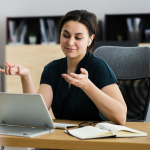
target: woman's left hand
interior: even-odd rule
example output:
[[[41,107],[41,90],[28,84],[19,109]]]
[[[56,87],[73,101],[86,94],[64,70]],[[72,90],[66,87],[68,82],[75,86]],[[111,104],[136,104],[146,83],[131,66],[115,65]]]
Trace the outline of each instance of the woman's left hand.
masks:
[[[62,77],[69,83],[82,89],[85,89],[87,87],[90,80],[88,78],[88,73],[86,69],[80,68],[81,74],[70,73],[70,75],[66,74],[62,74]]]

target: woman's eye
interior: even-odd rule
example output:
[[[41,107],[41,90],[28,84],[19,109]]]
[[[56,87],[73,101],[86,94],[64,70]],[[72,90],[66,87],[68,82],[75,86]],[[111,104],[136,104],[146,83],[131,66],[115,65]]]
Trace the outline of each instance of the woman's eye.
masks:
[[[64,34],[62,35],[66,38],[70,38],[71,37]],[[75,37],[76,40],[81,40],[83,38]]]
[[[70,37],[66,35],[62,35],[66,38],[68,38]]]
[[[76,37],[77,40],[81,40],[83,38],[80,38]]]

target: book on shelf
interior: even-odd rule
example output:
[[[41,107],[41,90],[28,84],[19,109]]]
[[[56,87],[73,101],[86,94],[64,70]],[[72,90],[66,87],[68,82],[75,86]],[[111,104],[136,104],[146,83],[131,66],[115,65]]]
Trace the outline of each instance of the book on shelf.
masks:
[[[126,18],[128,31],[128,40],[135,41],[140,41],[140,37],[141,39],[140,35],[141,37],[140,32],[140,26],[141,18],[136,17],[134,18]]]
[[[56,45],[57,41],[57,27],[53,19],[47,19],[48,28],[49,38],[50,36],[49,41],[49,43],[55,43]]]
[[[16,42],[15,29],[15,22],[12,20],[8,20],[9,36],[9,39],[10,43]]]
[[[45,22],[43,18],[40,18],[40,23],[41,37],[41,44],[47,44],[48,43],[48,39],[47,34]]]
[[[8,20],[9,37],[8,42],[9,40],[9,44],[24,44],[25,42],[25,37],[27,33],[27,28],[25,20],[22,20],[19,25],[20,26],[16,26],[16,22],[12,20]]]
[[[18,36],[16,37],[18,37],[17,41],[20,43],[24,44],[25,42],[25,37],[27,33],[27,28],[26,21],[25,20],[21,20],[20,24],[18,28]]]
[[[41,40],[41,44],[56,44],[57,42],[57,27],[54,20],[53,19],[49,19],[45,20],[42,18],[40,18],[40,23],[41,37],[42,37]]]
[[[111,137],[132,137],[147,136],[147,133],[143,132],[133,129],[129,128],[125,126],[112,124],[108,123],[104,122],[106,123],[100,123],[96,124],[96,126],[95,127],[91,126],[87,126],[80,128],[78,128],[70,130],[66,130],[65,133],[66,133],[73,136],[78,138],[81,139],[90,139],[94,138]]]

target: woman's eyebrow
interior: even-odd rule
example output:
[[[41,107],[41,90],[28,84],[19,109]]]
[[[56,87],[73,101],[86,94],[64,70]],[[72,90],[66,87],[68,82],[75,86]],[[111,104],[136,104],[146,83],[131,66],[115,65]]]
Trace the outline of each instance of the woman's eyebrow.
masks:
[[[75,33],[75,35],[81,34],[84,35],[83,33]],[[66,30],[62,30],[65,32],[70,33]]]
[[[81,34],[84,35],[83,33],[76,33],[75,35]]]

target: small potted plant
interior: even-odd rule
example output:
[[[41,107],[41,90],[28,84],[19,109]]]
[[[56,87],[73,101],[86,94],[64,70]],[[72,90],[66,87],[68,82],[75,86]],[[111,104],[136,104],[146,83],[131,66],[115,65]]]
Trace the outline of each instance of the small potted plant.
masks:
[[[37,37],[36,36],[35,32],[31,31],[29,33],[29,43],[32,44],[36,44]]]

